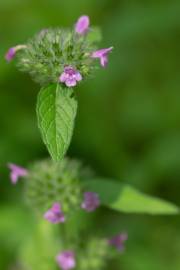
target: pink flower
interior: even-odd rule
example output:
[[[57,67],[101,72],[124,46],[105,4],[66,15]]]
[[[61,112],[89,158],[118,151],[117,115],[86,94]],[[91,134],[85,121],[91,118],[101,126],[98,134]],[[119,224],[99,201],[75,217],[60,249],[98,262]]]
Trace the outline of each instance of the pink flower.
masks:
[[[71,87],[76,86],[77,82],[82,80],[82,77],[79,71],[78,71],[71,66],[66,66],[64,69],[64,71],[59,78],[60,82],[61,82],[65,83],[67,87]]]
[[[13,47],[11,48],[7,51],[7,52],[5,56],[5,59],[9,62],[15,57],[16,51],[14,47]]]
[[[5,58],[9,63],[15,56],[17,51],[21,50],[22,49],[26,48],[26,45],[18,45],[14,47],[11,47],[7,52],[5,56]]]
[[[112,51],[113,47],[111,47],[109,48],[101,49],[96,51],[91,54],[91,57],[94,58],[99,58],[100,60],[101,65],[102,67],[106,67],[106,66],[108,62],[108,53],[110,53]]]
[[[61,252],[56,258],[57,262],[59,266],[62,270],[68,270],[73,269],[76,265],[74,252],[70,251],[63,251],[65,252]]]
[[[58,203],[54,203],[52,207],[44,214],[44,218],[50,222],[54,224],[63,223],[65,221],[65,217],[62,211],[61,210],[61,205]]]
[[[24,177],[27,176],[28,172],[26,169],[11,163],[8,164],[8,168],[9,168],[11,172],[10,173],[10,178],[12,183],[14,184],[18,183],[17,182],[20,177]]]
[[[91,192],[85,192],[84,195],[84,200],[81,205],[81,208],[86,210],[87,212],[91,212],[95,210],[95,209],[99,207],[100,203],[99,197],[97,193]]]
[[[119,235],[115,236],[108,240],[108,243],[113,246],[117,248],[119,251],[123,251],[124,249],[124,243],[128,238],[128,237],[127,233],[120,233],[122,234],[117,234]]]
[[[84,15],[85,16],[81,16],[78,20],[75,26],[75,30],[78,34],[83,35],[88,31],[89,27],[90,21],[88,16]]]

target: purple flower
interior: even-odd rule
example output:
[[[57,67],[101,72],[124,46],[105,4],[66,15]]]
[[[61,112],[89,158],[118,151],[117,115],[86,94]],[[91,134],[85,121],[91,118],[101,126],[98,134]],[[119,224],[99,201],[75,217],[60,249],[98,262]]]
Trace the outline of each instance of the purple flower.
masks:
[[[12,183],[14,184],[18,183],[17,182],[20,177],[24,177],[27,176],[28,172],[26,169],[11,163],[8,164],[8,168],[9,168],[11,172],[10,173],[10,178]]]
[[[7,52],[5,56],[5,58],[9,63],[15,56],[17,51],[23,49],[27,48],[26,47],[26,45],[18,45],[14,47],[11,47]]]
[[[91,212],[95,210],[98,206],[99,208],[100,202],[99,197],[97,193],[89,192],[85,192],[84,195],[84,200],[81,205],[81,208],[86,210],[87,212]]]
[[[84,15],[80,17],[76,23],[75,28],[75,30],[78,34],[83,35],[88,31],[90,22],[89,17],[85,15]]]
[[[68,270],[73,269],[76,265],[75,256],[74,252],[70,251],[64,251],[60,253],[56,258],[58,264],[61,269],[62,267],[62,270]]]
[[[11,47],[13,48],[10,48],[7,52],[5,56],[5,58],[9,63],[15,56],[16,52],[15,47]]]
[[[127,233],[122,233],[118,234],[117,236],[115,236],[108,240],[108,243],[113,246],[116,247],[119,251],[123,251],[124,249],[124,243],[128,238],[128,237]]]
[[[54,203],[52,207],[44,214],[44,218],[50,222],[54,224],[63,223],[65,221],[65,217],[61,209],[61,205],[58,203]]]
[[[67,66],[64,68],[64,72],[61,75],[59,79],[61,83],[62,82],[65,83],[67,87],[71,87],[76,86],[77,82],[82,80],[82,77],[79,71],[78,71],[71,66]]]
[[[108,53],[110,53],[112,51],[113,47],[111,47],[109,48],[101,49],[96,51],[91,54],[91,57],[94,58],[99,58],[100,60],[101,65],[102,67],[106,67],[106,66],[108,62]]]

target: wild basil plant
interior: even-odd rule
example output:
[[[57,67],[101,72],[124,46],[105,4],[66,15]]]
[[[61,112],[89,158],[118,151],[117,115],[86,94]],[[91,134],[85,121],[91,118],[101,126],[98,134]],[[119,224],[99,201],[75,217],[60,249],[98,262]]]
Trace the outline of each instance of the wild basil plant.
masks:
[[[175,214],[179,212],[179,208],[172,204],[141,193],[129,185],[120,183],[111,179],[105,179],[97,176],[91,169],[84,167],[83,163],[65,157],[72,138],[78,106],[76,94],[79,84],[86,85],[85,80],[99,67],[105,68],[108,63],[113,47],[98,49],[97,45],[101,40],[101,33],[98,27],[90,27],[89,16],[81,16],[71,29],[62,28],[44,29],[38,33],[25,44],[15,46],[9,49],[5,57],[8,62],[16,58],[17,67],[22,71],[29,73],[33,80],[40,84],[41,88],[37,100],[37,120],[43,141],[47,148],[51,157],[50,159],[35,162],[26,169],[11,163],[9,165],[11,182],[15,185],[20,177],[24,177],[25,193],[26,201],[36,214],[37,224],[37,230],[23,246],[19,256],[22,269],[36,270],[57,269],[68,270],[72,269],[85,270],[100,270],[106,268],[109,261],[121,255],[128,237],[127,232],[119,232],[118,236],[113,233],[109,236],[105,235],[101,238],[84,229],[85,217],[103,206],[113,210],[126,213],[167,214]]]

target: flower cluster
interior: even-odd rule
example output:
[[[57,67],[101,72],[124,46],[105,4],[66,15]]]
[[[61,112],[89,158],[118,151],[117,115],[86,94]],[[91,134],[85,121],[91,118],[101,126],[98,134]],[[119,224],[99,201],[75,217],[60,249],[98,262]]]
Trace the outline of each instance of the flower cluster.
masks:
[[[28,203],[34,209],[41,214],[48,211],[48,217],[51,212],[53,214],[51,216],[59,218],[56,214],[60,214],[62,212],[65,216],[73,214],[77,210],[78,210],[83,202],[82,195],[84,189],[82,188],[81,180],[92,175],[92,172],[88,168],[84,168],[81,162],[64,158],[61,162],[55,163],[51,160],[46,160],[34,163],[30,167],[28,171],[27,180],[25,183],[25,196]],[[59,208],[56,206],[54,209],[53,205],[56,203],[60,203]]]
[[[50,83],[59,83],[63,84],[67,87],[73,87],[77,85],[77,83],[85,79],[96,66],[96,61],[93,59],[99,59],[102,67],[106,66],[108,62],[108,54],[112,51],[113,47],[97,50],[96,49],[96,44],[99,40],[99,33],[96,28],[90,27],[90,21],[88,16],[84,15],[78,19],[72,31],[67,29],[43,29],[25,45],[19,45],[9,49],[5,56],[6,60],[11,61],[17,54],[17,65],[22,72],[27,72],[32,76],[34,80],[43,85]]]
[[[18,179],[21,177],[26,177],[26,184],[29,189],[30,194],[35,194],[33,198],[33,202],[36,202],[36,199],[42,199],[42,194],[37,194],[35,189],[32,190],[32,185],[38,189],[36,190],[47,190],[51,195],[52,201],[51,207],[46,210],[43,215],[45,220],[52,224],[59,224],[67,222],[67,207],[64,208],[65,202],[63,194],[67,192],[66,188],[71,187],[74,182],[80,177],[80,170],[84,176],[87,175],[79,163],[65,159],[60,164],[55,164],[51,161],[37,163],[32,167],[28,170],[12,163],[8,164],[8,168],[10,169],[10,177],[13,184],[17,183]],[[88,261],[81,258],[79,267],[83,269],[89,268],[95,259],[97,266],[98,267],[94,269],[99,269],[103,262],[107,246],[111,247],[111,246],[115,247],[119,251],[123,251],[124,247],[124,243],[128,237],[126,233],[121,233],[116,236],[105,240],[91,241],[86,252],[86,256],[88,256]],[[57,256],[56,261],[59,267],[63,270],[69,270],[75,268],[77,263],[75,251],[71,250],[61,250]],[[100,205],[100,199],[97,193],[87,191],[83,193],[83,197],[82,202],[78,201],[79,208],[81,208],[87,212],[92,212],[96,210]],[[62,181],[62,179],[68,179],[69,186],[63,182],[63,189],[62,194],[58,193],[58,181]],[[92,258],[92,249],[101,244],[101,247],[99,253],[95,252],[97,259]],[[51,180],[47,182],[48,186],[47,189],[41,185],[42,182],[46,183],[47,179]],[[80,198],[81,188],[76,195],[76,197]],[[72,195],[72,189],[68,194],[69,199]],[[49,205],[48,197],[45,198]],[[56,185],[52,190],[53,183]],[[63,203],[59,203],[61,198]],[[39,181],[43,178],[43,182]],[[46,205],[44,200],[42,203]],[[70,205],[74,208],[76,206]],[[39,182],[41,186],[38,186]],[[54,183],[52,180],[53,177]],[[72,182],[69,180],[72,179]]]

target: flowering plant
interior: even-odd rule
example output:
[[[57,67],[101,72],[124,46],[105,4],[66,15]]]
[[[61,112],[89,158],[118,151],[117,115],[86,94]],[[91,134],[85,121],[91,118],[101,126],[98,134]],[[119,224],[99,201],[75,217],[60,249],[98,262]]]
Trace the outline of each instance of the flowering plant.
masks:
[[[122,232],[117,235],[105,236],[100,238],[92,235],[88,232],[88,238],[85,242],[82,235],[86,230],[83,225],[77,222],[84,219],[84,211],[89,215],[102,205],[117,211],[127,213],[166,214],[175,214],[179,212],[179,208],[172,204],[141,193],[131,186],[107,179],[97,177],[93,171],[85,166],[80,162],[65,157],[72,138],[78,105],[75,88],[87,78],[99,66],[106,67],[108,63],[108,57],[114,47],[98,49],[96,45],[101,39],[101,34],[98,28],[90,26],[89,16],[81,16],[72,29],[44,29],[25,44],[15,46],[9,49],[5,56],[8,62],[17,57],[17,66],[21,71],[29,73],[35,81],[41,85],[36,107],[38,124],[43,140],[50,154],[51,159],[36,162],[30,165],[28,170],[11,163],[7,165],[11,171],[11,182],[15,185],[21,176],[25,179],[25,199],[37,215],[37,232],[23,248],[20,257],[23,269],[41,270],[50,269],[57,269],[68,270],[73,269],[86,270],[100,270],[105,268],[110,260],[118,256],[124,249],[124,244],[128,237],[127,232]],[[74,223],[78,224],[73,232],[72,228]],[[33,255],[29,256],[30,251]]]

